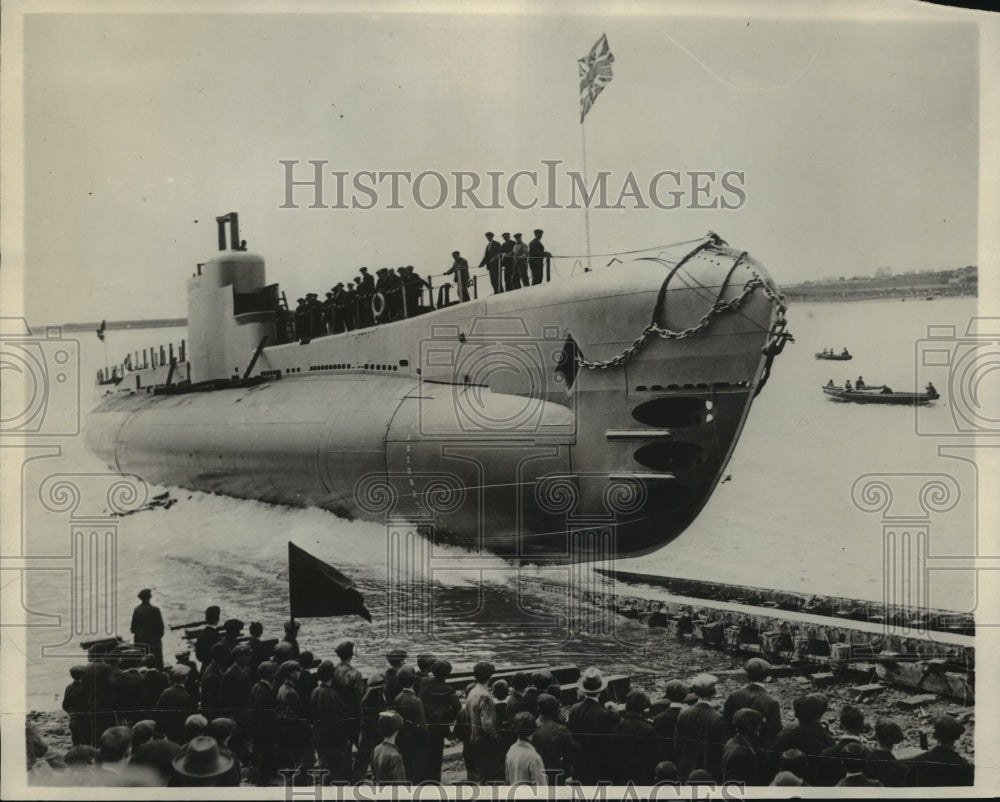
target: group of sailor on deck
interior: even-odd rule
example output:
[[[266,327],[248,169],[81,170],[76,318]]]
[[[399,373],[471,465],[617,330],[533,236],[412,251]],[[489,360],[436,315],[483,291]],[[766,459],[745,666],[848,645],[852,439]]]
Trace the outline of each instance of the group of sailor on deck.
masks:
[[[439,287],[435,305],[432,284],[409,265],[396,268],[379,268],[373,277],[367,267],[361,267],[353,281],[336,283],[321,301],[315,292],[298,299],[296,308],[290,311],[281,303],[275,310],[278,342],[308,342],[315,338],[373,326],[411,317],[452,304],[450,284]],[[541,243],[542,229],[536,229],[530,243],[523,242],[521,233],[502,233],[503,243],[495,241],[493,232],[486,232],[487,245],[479,267],[487,268],[494,294],[539,284],[543,281],[545,260],[552,256]],[[457,302],[470,301],[469,262],[457,250],[452,252],[453,265],[441,275],[452,277],[457,289]],[[429,296],[424,304],[425,288]]]

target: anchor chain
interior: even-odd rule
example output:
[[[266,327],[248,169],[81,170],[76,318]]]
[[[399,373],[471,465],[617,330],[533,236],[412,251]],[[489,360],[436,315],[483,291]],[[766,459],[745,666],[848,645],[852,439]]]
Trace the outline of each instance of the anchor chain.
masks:
[[[654,333],[663,339],[674,340],[687,339],[696,336],[706,328],[714,318],[728,311],[736,311],[758,287],[762,288],[766,297],[777,306],[779,317],[771,331],[768,348],[772,342],[780,342],[777,354],[791,336],[783,331],[786,322],[784,316],[787,306],[784,296],[775,292],[773,288],[754,271],[751,278],[746,282],[740,295],[729,301],[715,301],[695,325],[680,331],[676,331],[658,326],[654,321],[648,324],[630,346],[617,355],[608,359],[591,361],[584,359],[578,351],[575,358],[579,367],[594,370],[603,370],[622,365],[634,356],[645,344]]]

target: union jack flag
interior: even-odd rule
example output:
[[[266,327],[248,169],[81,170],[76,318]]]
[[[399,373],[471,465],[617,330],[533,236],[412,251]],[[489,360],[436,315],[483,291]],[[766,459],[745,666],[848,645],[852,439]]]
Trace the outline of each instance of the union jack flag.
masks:
[[[609,48],[606,34],[603,34],[591,49],[588,55],[578,60],[580,80],[581,124],[598,96],[613,78],[612,67],[614,57]]]

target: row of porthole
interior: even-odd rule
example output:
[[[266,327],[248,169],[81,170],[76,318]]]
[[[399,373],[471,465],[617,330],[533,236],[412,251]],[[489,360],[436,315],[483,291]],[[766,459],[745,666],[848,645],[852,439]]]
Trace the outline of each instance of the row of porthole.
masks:
[[[700,389],[700,390],[720,388],[727,388],[731,386],[742,387],[748,386],[748,382],[740,381],[734,385],[729,382],[723,382],[688,384],[680,385],[676,384],[662,385],[656,384],[648,386],[646,385],[635,385],[634,390],[639,392],[648,391],[656,392],[663,391],[692,390]]]

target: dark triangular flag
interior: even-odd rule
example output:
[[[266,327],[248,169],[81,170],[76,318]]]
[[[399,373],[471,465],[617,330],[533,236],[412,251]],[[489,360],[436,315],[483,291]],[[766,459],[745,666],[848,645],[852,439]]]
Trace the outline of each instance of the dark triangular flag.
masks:
[[[332,566],[322,561],[290,542],[288,548],[290,613],[292,618],[325,617],[358,614],[371,623],[371,615],[364,605],[363,595],[355,589],[354,582]]]

